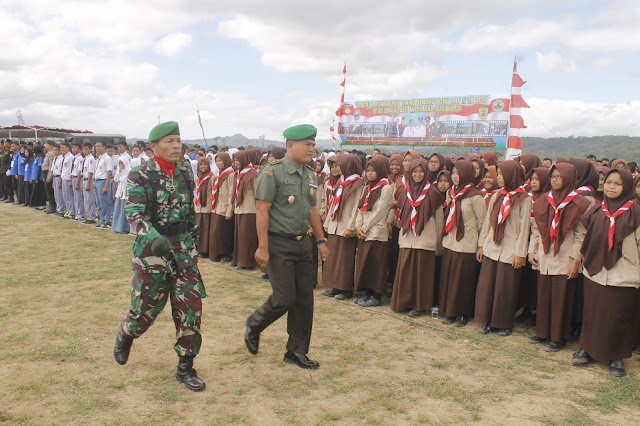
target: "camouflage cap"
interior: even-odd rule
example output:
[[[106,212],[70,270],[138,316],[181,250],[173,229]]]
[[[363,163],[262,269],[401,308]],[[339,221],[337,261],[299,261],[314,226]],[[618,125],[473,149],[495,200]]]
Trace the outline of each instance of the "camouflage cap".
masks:
[[[180,132],[178,123],[174,121],[170,121],[168,122],[160,123],[153,128],[150,133],[148,139],[149,142],[153,142],[158,140],[168,135],[180,135]]]
[[[287,141],[296,141],[310,139],[315,140],[317,132],[317,128],[312,125],[308,124],[302,124],[290,127],[283,132],[283,135]]]

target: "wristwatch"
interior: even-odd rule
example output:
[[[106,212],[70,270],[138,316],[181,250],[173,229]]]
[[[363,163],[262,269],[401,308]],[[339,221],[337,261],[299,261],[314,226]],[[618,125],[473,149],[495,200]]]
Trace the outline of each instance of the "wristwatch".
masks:
[[[317,244],[318,246],[322,244],[326,244],[328,242],[327,238],[325,238],[317,240]]]

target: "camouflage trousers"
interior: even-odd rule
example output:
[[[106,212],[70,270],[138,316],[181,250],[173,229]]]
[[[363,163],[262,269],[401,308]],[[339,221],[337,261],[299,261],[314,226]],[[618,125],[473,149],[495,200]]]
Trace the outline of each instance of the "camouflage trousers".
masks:
[[[179,356],[195,356],[199,351],[202,340],[200,329],[202,310],[202,299],[206,294],[198,268],[190,254],[186,253],[172,254],[167,255],[172,259],[154,258],[151,263],[144,260],[151,260],[134,256],[133,263],[133,277],[131,287],[131,304],[122,324],[125,332],[129,335],[137,338],[147,331],[170,299],[172,315],[176,330],[176,342],[173,348]],[[165,260],[164,265],[160,266],[158,260]]]

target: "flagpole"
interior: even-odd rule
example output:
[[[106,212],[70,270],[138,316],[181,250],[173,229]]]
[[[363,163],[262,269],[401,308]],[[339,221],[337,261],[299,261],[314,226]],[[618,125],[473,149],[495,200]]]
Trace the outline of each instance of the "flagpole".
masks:
[[[204,147],[205,151],[208,151],[209,147],[209,145],[206,138],[202,122],[199,110],[199,106],[197,104],[197,112],[199,124],[201,128],[204,141]]]

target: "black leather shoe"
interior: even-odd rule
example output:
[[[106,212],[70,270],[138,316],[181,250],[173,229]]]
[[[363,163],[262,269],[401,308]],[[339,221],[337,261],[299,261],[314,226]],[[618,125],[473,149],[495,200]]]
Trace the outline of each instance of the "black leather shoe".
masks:
[[[491,333],[491,327],[489,323],[485,323],[480,329],[479,332],[482,334],[487,334]]]
[[[563,349],[566,345],[566,342],[563,341],[559,342],[555,342],[551,341],[544,346],[543,350],[547,352],[558,352]]]
[[[582,365],[586,364],[592,360],[592,359],[585,349],[581,348],[579,348],[574,354],[571,361],[572,365]]]
[[[627,374],[626,373],[623,360],[614,360],[609,362],[609,374],[614,377],[622,377]]]
[[[528,343],[540,344],[545,342],[549,339],[544,339],[540,338],[536,335],[529,337],[527,341],[528,341]]]
[[[198,377],[195,369],[193,369],[193,356],[188,357],[179,357],[179,360],[176,373],[176,377],[177,381],[184,384],[189,390],[197,392],[205,390],[206,386],[205,382]]]
[[[123,365],[127,363],[131,348],[134,338],[126,334],[121,326],[118,330],[114,347],[114,357],[118,364]]]
[[[252,355],[257,355],[259,348],[259,343],[260,333],[254,332],[251,328],[247,326],[244,337],[244,341],[246,346],[248,350]]]
[[[631,351],[636,354],[640,354],[640,346],[636,347]]]
[[[514,331],[510,328],[504,328],[506,329],[501,329],[498,333],[499,336],[507,337],[512,335],[512,331]]]
[[[306,354],[302,354],[286,351],[284,357],[283,362],[290,364],[295,364],[301,368],[306,369],[316,369],[319,367],[319,363],[308,358]]]
[[[442,323],[447,324],[452,324],[456,319],[456,317],[451,317],[443,316],[441,320]]]
[[[334,298],[337,300],[347,300],[352,298],[353,294],[353,292],[351,291],[343,291],[335,296]]]
[[[457,317],[453,324],[456,326],[461,327],[466,326],[468,322],[468,317],[463,315],[461,315]]]
[[[341,291],[334,288],[332,288],[332,289],[324,291],[322,294],[327,297],[334,297],[337,295],[341,293]]]

